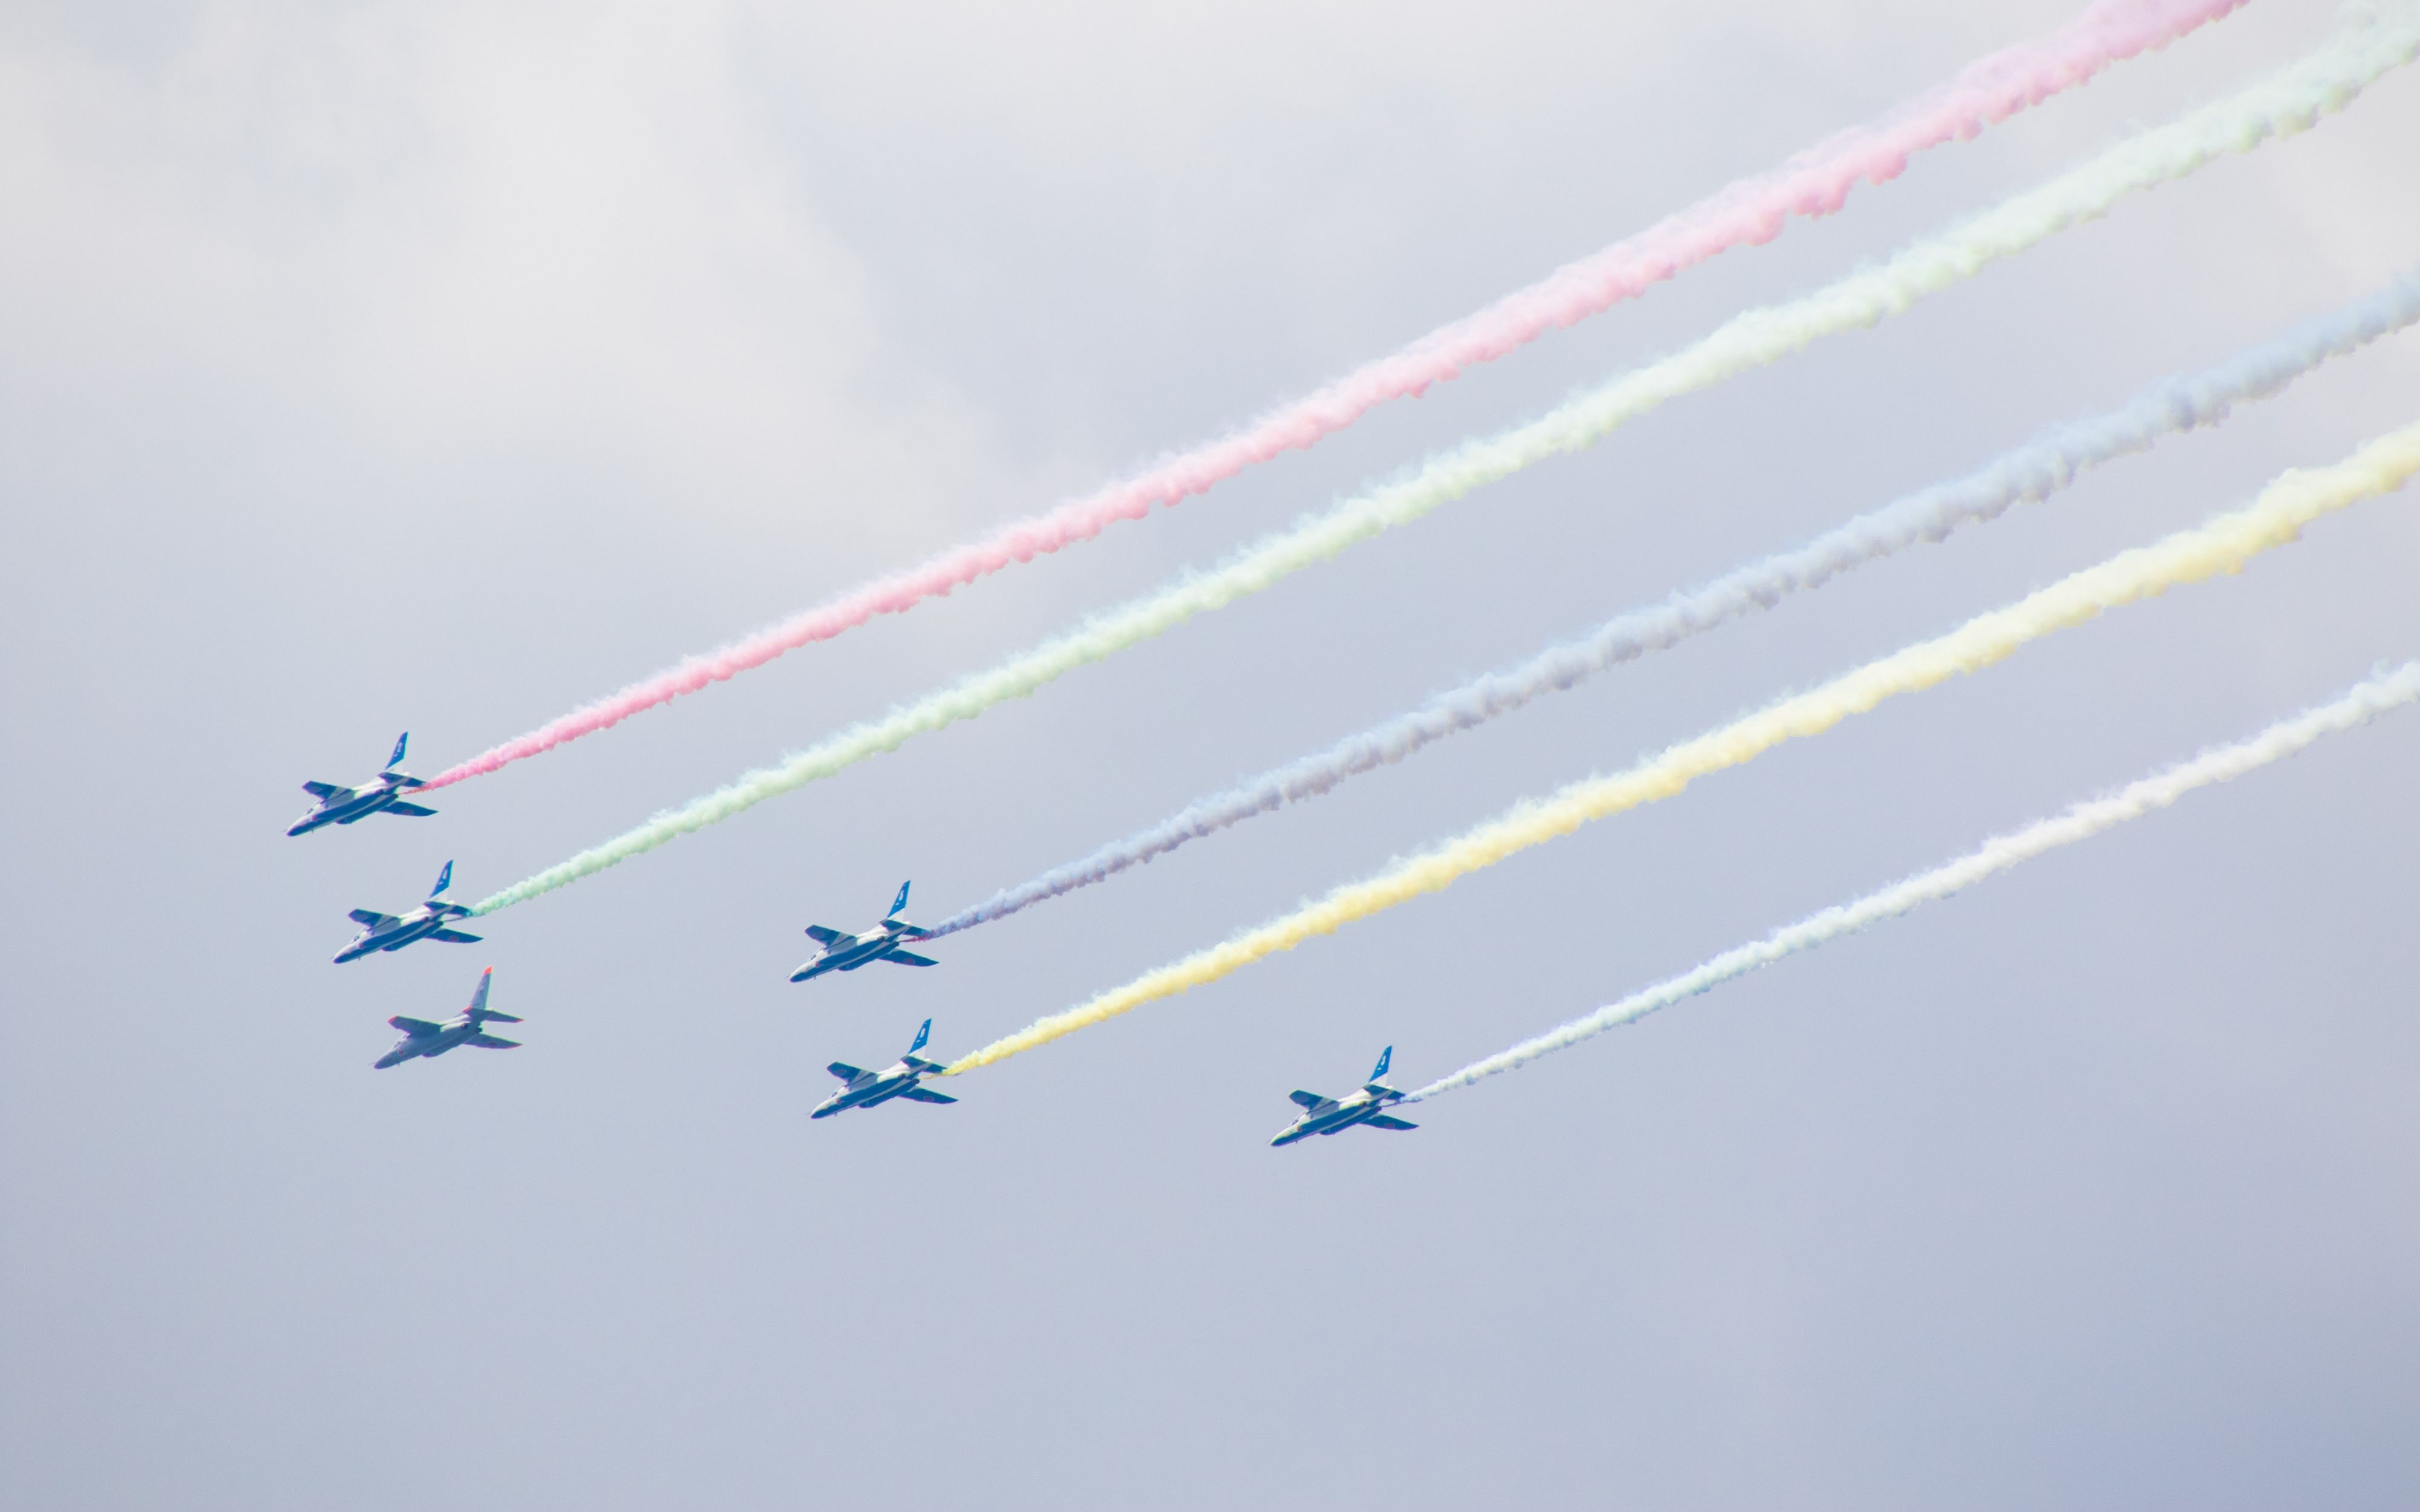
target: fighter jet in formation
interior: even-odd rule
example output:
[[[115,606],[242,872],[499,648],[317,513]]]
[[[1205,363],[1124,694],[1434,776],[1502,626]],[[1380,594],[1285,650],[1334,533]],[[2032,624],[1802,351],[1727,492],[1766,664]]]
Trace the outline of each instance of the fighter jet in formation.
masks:
[[[844,1062],[830,1063],[828,1071],[845,1084],[813,1110],[810,1118],[820,1119],[853,1108],[870,1108],[898,1097],[931,1103],[954,1103],[957,1100],[921,1086],[921,1078],[945,1070],[941,1063],[924,1059],[916,1055],[926,1045],[932,1020],[925,1019],[908,1052],[899,1061],[880,1072],[868,1072]]]
[[[385,768],[371,781],[356,789],[315,780],[303,784],[304,790],[317,800],[317,806],[287,829],[288,837],[299,836],[331,824],[350,825],[378,811],[418,817],[434,815],[434,809],[403,800],[403,794],[426,784],[397,769],[406,753],[408,732],[398,737]]]
[[[856,935],[820,925],[809,925],[804,932],[825,948],[818,957],[800,966],[788,980],[800,982],[834,970],[848,972],[880,960],[914,966],[931,966],[939,964],[933,959],[902,949],[906,941],[924,937],[929,932],[898,917],[907,904],[911,883],[903,883],[885,918]]]
[[[452,860],[446,862],[427,900],[405,916],[391,916],[365,909],[349,910],[349,918],[366,928],[333,960],[340,964],[374,952],[396,950],[422,938],[456,943],[475,943],[482,937],[448,927],[452,921],[471,916],[470,907],[439,900],[450,885]]]
[[[1414,1129],[1417,1125],[1381,1111],[1388,1105],[1402,1100],[1404,1094],[1384,1083],[1391,1058],[1391,1044],[1383,1051],[1367,1083],[1357,1091],[1339,1101],[1298,1088],[1289,1098],[1306,1111],[1271,1142],[1273,1147],[1285,1146],[1314,1134],[1329,1135],[1357,1125],[1397,1131]]]
[[[435,1057],[462,1045],[485,1048],[516,1048],[521,1043],[484,1032],[487,1025],[493,1022],[520,1023],[520,1018],[487,1008],[492,979],[492,966],[484,971],[471,1002],[463,1013],[442,1024],[405,1016],[391,1017],[389,1024],[406,1034],[373,1068],[387,1069],[416,1057]]]

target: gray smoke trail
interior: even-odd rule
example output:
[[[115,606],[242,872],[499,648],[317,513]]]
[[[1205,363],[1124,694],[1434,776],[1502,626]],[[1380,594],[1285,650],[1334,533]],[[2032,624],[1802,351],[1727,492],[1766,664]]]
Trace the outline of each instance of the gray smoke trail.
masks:
[[[2211,752],[2009,835],[1996,838],[1966,856],[1844,905],[1829,908],[1751,945],[1735,948],[1687,972],[1443,1077],[1407,1095],[1406,1102],[1424,1100],[1517,1067],[1674,1004],[1776,962],[1941,899],[2024,861],[2161,809],[2199,788],[2239,777],[2299,752],[2323,736],[2353,728],[2376,716],[2420,699],[2420,660],[2381,672],[2335,701],[2273,726],[2253,738]]]
[[[2016,504],[2041,500],[2093,466],[2148,449],[2166,436],[2222,422],[2235,405],[2271,396],[2316,367],[2420,319],[2420,272],[2413,272],[2374,294],[2211,367],[2158,381],[2116,411],[2058,427],[1961,478],[1936,485],[1857,517],[1792,550],[1749,563],[1699,588],[1615,618],[1589,635],[1430,699],[1419,708],[1188,807],[1166,820],[1001,893],[936,925],[936,936],[961,931],[1097,882],[1237,823],[1328,792],[1349,779],[1405,759],[1428,745],[1575,686],[1600,671],[1680,641],[1919,542],[1938,542],[1962,526],[1994,519]]]

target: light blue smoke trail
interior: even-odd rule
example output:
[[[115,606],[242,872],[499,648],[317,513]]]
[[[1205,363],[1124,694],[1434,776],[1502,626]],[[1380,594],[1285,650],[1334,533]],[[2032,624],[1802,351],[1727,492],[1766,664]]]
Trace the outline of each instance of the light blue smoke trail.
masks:
[[[1433,697],[1417,709],[1193,804],[1171,817],[953,915],[933,929],[936,936],[962,931],[1097,882],[1252,817],[1329,792],[1349,779],[1404,760],[1436,740],[1471,729],[1612,667],[1658,651],[1915,544],[1940,541],[1963,525],[1993,520],[2019,503],[2042,500],[2091,467],[2148,449],[2164,438],[2222,422],[2236,405],[2270,396],[2321,364],[2420,320],[2420,270],[2365,299],[2312,320],[2214,366],[2162,379],[2113,412],[2059,426],[1962,477],[1926,488],[1835,528],[1798,548],[1745,564],[1704,586],[1621,615],[1583,638],[1544,650],[1522,663]]]

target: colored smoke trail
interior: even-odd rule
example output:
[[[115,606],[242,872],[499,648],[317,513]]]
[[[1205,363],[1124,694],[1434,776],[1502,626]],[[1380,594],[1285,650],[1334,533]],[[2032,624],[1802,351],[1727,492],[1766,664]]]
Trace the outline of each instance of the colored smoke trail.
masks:
[[[1021,521],[637,683],[443,771],[426,784],[431,790],[498,769],[743,671],[1020,562],[1090,538],[1116,521],[1138,518],[1290,450],[1305,449],[1375,408],[1513,351],[1549,331],[1597,314],[1731,247],[1770,241],[1792,215],[1819,216],[1838,210],[1859,178],[1878,184],[1899,176],[1912,154],[1978,131],[2091,79],[2111,65],[2161,46],[2240,8],[2247,0],[2096,0],[2058,31],[1978,59],[1946,84],[1867,125],[1838,133],[1765,175],[1742,180],[1652,227],[1359,369],[1224,438],[1170,457],[1142,473]]]
[[[2031,191],[1806,298],[1740,315],[1701,342],[1579,396],[1537,420],[1433,457],[1407,475],[1259,543],[1210,573],[1189,576],[1012,659],[703,795],[485,899],[475,911],[485,914],[561,887],[927,733],[1033,691],[1078,667],[1100,659],[1233,601],[1537,462],[1583,448],[1661,403],[1786,356],[1823,335],[1866,327],[2082,221],[2098,217],[2128,194],[2184,177],[2211,162],[2303,130],[2349,106],[2375,78],[2420,54],[2420,8],[2406,5],[2392,26],[2365,17],[2296,64],[2237,95],[2137,136]]]
[[[2420,468],[2420,423],[2381,437],[2334,467],[2281,474],[2252,505],[2116,556],[1931,640],[1918,643],[1657,754],[1617,775],[1584,779],[1412,858],[1396,862],[1373,878],[1336,888],[1323,899],[995,1041],[952,1064],[953,1074],[994,1063],[1152,1002],[1219,980],[1258,960],[1429,892],[1590,822],[1678,795],[1695,779],[1742,764],[1786,741],[1819,733],[1885,701],[1991,665],[2033,640],[2088,621],[2109,609],[2242,567],[2258,554],[2296,539],[2304,524],[2357,501],[2395,490]]]
[[[2199,788],[2232,779],[2297,753],[2327,734],[2344,732],[2420,698],[2420,660],[2366,680],[2337,700],[2273,726],[2248,740],[2215,750],[1985,844],[1962,857],[1773,933],[1761,941],[1730,949],[1695,968],[1457,1071],[1407,1095],[1412,1103],[1468,1086],[1654,1012],[1774,963],[1949,896],[2024,861],[2164,808]]]
[[[1237,823],[1328,792],[1352,778],[1406,759],[1429,745],[1577,685],[1600,671],[1681,641],[1916,543],[1939,541],[1964,524],[1993,520],[2018,503],[2044,499],[2089,467],[2149,448],[2164,436],[2223,421],[2234,405],[2269,396],[2321,363],[2420,319],[2420,272],[2352,305],[2303,324],[2281,338],[2210,368],[2164,379],[2111,413],[2062,426],[1961,478],[1932,486],[1857,517],[1794,549],[1749,563],[1699,588],[1614,619],[1585,637],[1544,650],[1514,668],[1482,676],[1326,748],[1193,803],[1175,815],[951,916],[933,928],[933,937],[954,933],[1098,882]]]

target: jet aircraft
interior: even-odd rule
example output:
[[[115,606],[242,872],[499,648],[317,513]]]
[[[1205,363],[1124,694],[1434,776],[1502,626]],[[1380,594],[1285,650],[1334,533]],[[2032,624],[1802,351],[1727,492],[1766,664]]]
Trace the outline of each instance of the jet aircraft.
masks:
[[[800,982],[834,970],[848,972],[880,960],[914,966],[937,965],[936,960],[902,949],[906,941],[924,937],[929,932],[898,917],[907,904],[911,883],[903,883],[885,918],[858,934],[850,934],[821,925],[809,925],[804,932],[825,948],[818,957],[800,966],[788,980]]]
[[[1304,1108],[1304,1114],[1271,1142],[1273,1147],[1285,1146],[1314,1134],[1329,1135],[1357,1125],[1397,1131],[1414,1129],[1417,1125],[1383,1112],[1386,1105],[1402,1101],[1404,1094],[1384,1083],[1391,1058],[1391,1044],[1383,1051],[1367,1083],[1358,1091],[1340,1100],[1299,1089],[1290,1093],[1291,1100]]]
[[[916,1054],[926,1046],[932,1020],[925,1019],[908,1051],[900,1060],[882,1072],[868,1072],[844,1062],[830,1063],[828,1071],[845,1084],[814,1109],[810,1118],[820,1119],[852,1108],[870,1108],[895,1098],[936,1103],[954,1103],[958,1100],[921,1086],[921,1077],[943,1071],[943,1064],[922,1058]]]
[[[484,1032],[489,1022],[520,1023],[520,1018],[487,1008],[493,975],[491,967],[485,969],[467,1011],[442,1024],[399,1015],[388,1020],[391,1026],[405,1032],[405,1037],[376,1063],[374,1069],[387,1069],[417,1057],[434,1057],[464,1045],[485,1048],[516,1048],[521,1043]]]
[[[397,770],[406,751],[408,732],[398,737],[385,768],[371,781],[356,789],[320,781],[308,781],[302,786],[317,801],[317,807],[299,819],[287,832],[289,837],[300,836],[330,824],[349,825],[380,811],[410,816],[433,816],[435,810],[402,799],[405,792],[424,786],[424,781]]]
[[[482,937],[448,927],[452,921],[471,916],[470,907],[439,900],[450,885],[452,860],[446,862],[427,900],[405,916],[391,916],[365,909],[349,910],[349,918],[366,928],[333,960],[340,964],[378,951],[393,951],[424,938],[454,943],[475,943]]]

